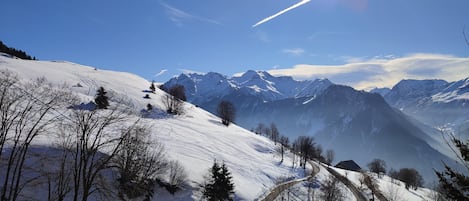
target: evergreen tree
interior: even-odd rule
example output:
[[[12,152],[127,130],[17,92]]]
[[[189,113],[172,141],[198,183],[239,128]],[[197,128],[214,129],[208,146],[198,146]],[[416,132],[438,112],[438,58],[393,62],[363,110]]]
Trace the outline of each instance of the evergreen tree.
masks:
[[[436,172],[439,179],[439,183],[443,194],[444,195],[452,200],[465,201],[469,201],[469,176],[468,176],[454,170],[445,164],[445,170],[442,172]],[[463,165],[465,167],[469,170],[469,140],[465,142],[458,139],[451,135],[451,141],[456,147],[459,153],[458,154],[460,161]]]
[[[234,189],[234,185],[233,183],[231,174],[228,169],[224,163],[221,166],[215,161],[210,171],[210,177],[208,182],[204,185],[203,196],[209,201],[233,200]]]
[[[153,92],[151,93],[155,93],[156,89],[155,84],[154,86],[154,81],[152,81],[150,86],[149,89]]]
[[[95,102],[98,110],[99,109],[107,109],[108,105],[109,107],[108,97],[106,95],[107,92],[105,91],[103,87],[100,87],[97,91],[96,97],[95,98]]]
[[[147,110],[149,111],[153,110],[153,106],[149,103],[147,105]]]

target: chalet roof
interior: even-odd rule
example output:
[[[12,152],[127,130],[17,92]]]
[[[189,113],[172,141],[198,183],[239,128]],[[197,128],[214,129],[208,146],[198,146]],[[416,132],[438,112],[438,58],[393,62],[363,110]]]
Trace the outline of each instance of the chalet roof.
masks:
[[[347,161],[342,161],[338,163],[335,167],[348,170],[355,171],[360,171],[361,169],[361,167],[356,163],[352,160],[345,160]]]

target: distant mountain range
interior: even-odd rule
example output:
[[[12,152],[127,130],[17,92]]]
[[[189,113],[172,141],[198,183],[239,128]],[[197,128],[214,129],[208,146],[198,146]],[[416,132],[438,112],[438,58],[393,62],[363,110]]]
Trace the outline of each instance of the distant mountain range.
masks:
[[[439,127],[444,126],[453,129],[457,135],[469,137],[469,78],[453,82],[449,82],[442,80],[402,80],[391,89],[382,89],[372,90],[371,92],[380,93],[390,105],[426,124],[435,127]]]
[[[437,130],[429,126],[431,115],[438,114],[442,116],[448,115],[459,121],[465,121],[460,110],[465,107],[465,103],[469,98],[466,94],[465,81],[451,83],[441,80],[404,80],[391,89],[376,89],[371,92],[359,91],[347,86],[336,85],[325,79],[297,81],[290,77],[275,77],[264,71],[248,71],[238,77],[227,77],[213,72],[205,74],[183,74],[168,81],[163,86],[168,88],[177,84],[185,86],[188,101],[214,113],[219,102],[223,100],[231,101],[237,109],[236,123],[248,129],[254,128],[260,123],[266,124],[275,123],[282,134],[294,138],[301,135],[307,135],[314,136],[317,142],[322,145],[324,149],[332,149],[336,152],[337,160],[353,159],[363,166],[375,158],[381,158],[388,162],[389,166],[394,168],[413,167],[419,170],[426,179],[433,180],[435,176],[432,168],[442,168],[442,161],[457,166],[450,157],[446,147],[441,143],[441,136]],[[453,113],[447,113],[451,108],[455,108],[458,118],[454,118]]]

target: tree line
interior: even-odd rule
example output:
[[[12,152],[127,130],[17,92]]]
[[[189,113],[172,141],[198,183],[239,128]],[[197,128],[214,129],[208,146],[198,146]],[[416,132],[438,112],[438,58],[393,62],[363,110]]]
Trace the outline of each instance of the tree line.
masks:
[[[1,40],[0,42],[0,52],[3,52],[16,57],[27,60],[36,60],[36,58],[29,55],[24,51],[13,48],[6,46]]]

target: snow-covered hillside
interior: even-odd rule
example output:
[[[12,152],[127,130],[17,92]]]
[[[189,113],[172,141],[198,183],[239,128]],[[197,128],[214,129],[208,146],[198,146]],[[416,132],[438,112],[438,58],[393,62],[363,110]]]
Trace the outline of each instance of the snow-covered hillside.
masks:
[[[418,188],[417,190],[411,189],[406,189],[404,183],[398,180],[392,178],[386,175],[379,177],[376,174],[367,172],[367,174],[372,176],[375,180],[379,190],[386,199],[390,201],[433,201],[436,195],[435,191],[425,188]],[[323,183],[334,175],[327,171],[326,165],[316,162],[312,162],[321,168],[319,172],[313,179],[314,180],[301,182],[291,187],[285,191],[278,197],[274,200],[279,201],[286,200],[287,197],[292,201],[317,200],[321,200],[320,185],[317,184]],[[363,173],[333,167],[329,167],[340,175],[348,179],[359,191],[365,199],[370,200],[372,199],[371,191],[363,184],[360,181]],[[350,190],[343,183],[339,183],[341,192],[345,198],[345,200],[352,201],[358,200]],[[374,200],[378,201],[378,197],[374,197]]]
[[[296,169],[291,169],[291,158],[287,157],[280,165],[280,158],[276,156],[276,146],[270,140],[252,133],[235,125],[223,126],[217,117],[191,104],[184,104],[185,114],[177,116],[168,116],[163,112],[151,119],[142,120],[152,128],[152,135],[164,144],[169,157],[182,163],[189,176],[189,188],[173,197],[168,195],[166,199],[181,200],[187,200],[198,199],[198,189],[214,160],[223,161],[231,172],[234,179],[236,196],[240,200],[253,200],[267,189],[273,186],[278,177],[303,177],[303,172]],[[157,89],[156,94],[150,94],[150,99],[143,98],[150,84],[147,80],[129,73],[109,71],[67,62],[35,61],[28,61],[0,56],[0,70],[6,70],[14,72],[23,80],[35,79],[39,77],[44,77],[49,81],[58,85],[68,85],[72,91],[84,98],[83,102],[93,100],[97,88],[101,86],[110,91],[111,101],[113,97],[127,97],[128,106],[133,108],[136,114],[149,103],[165,112],[161,99],[165,93]],[[39,141],[32,142],[40,145],[50,145],[55,140],[50,136],[42,136]],[[63,112],[67,113],[65,107]]]
[[[429,189],[425,188],[419,188],[415,190],[411,188],[409,190],[405,188],[405,184],[398,180],[393,179],[388,176],[384,175],[380,178],[375,174],[371,175],[376,179],[379,189],[384,196],[389,200],[403,200],[411,201],[415,200],[428,201],[435,200],[431,197],[434,196],[435,192]],[[361,173],[342,169],[338,168],[332,168],[343,176],[347,177],[354,185],[359,187],[364,185],[360,183]],[[368,189],[362,192],[364,192],[369,199],[371,199],[371,193]]]

